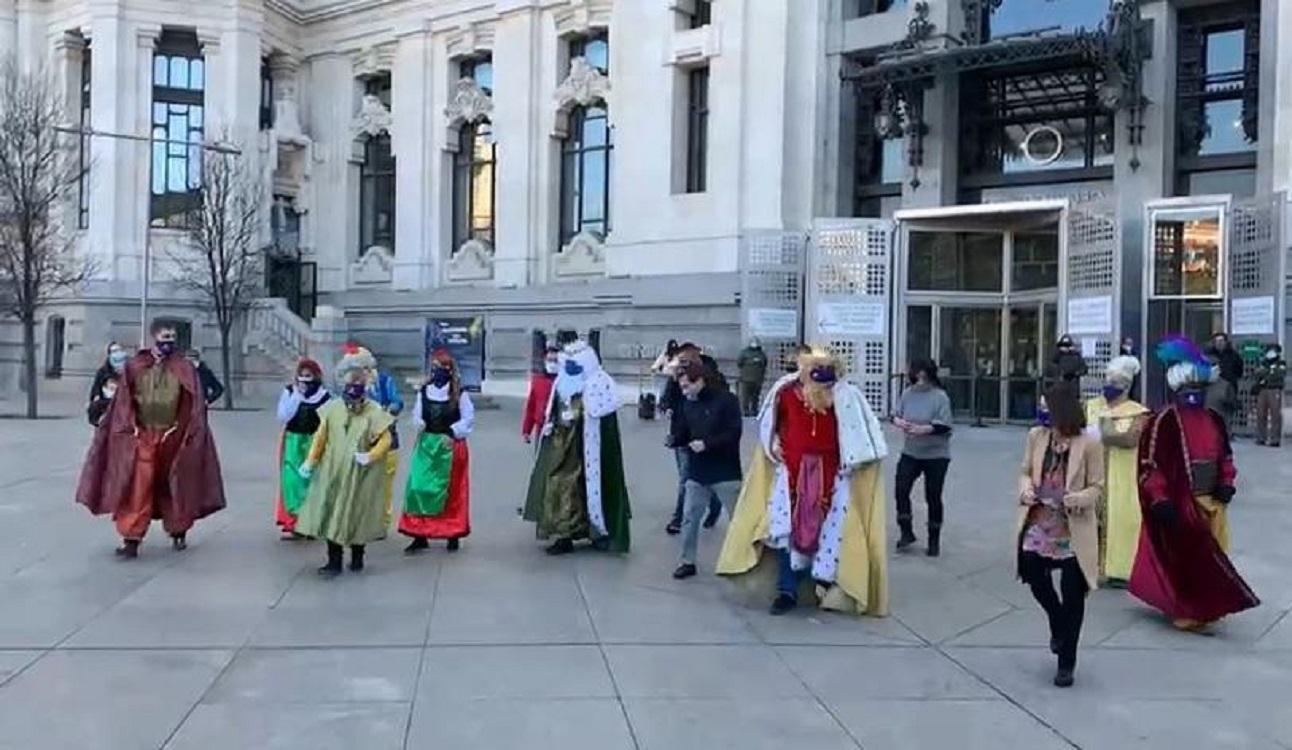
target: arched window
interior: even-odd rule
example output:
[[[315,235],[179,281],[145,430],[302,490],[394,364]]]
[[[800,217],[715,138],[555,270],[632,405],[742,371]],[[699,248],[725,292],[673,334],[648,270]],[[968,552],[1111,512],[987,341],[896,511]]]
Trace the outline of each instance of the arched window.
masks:
[[[455,158],[454,185],[454,228],[453,249],[454,253],[467,241],[473,239],[494,245],[496,148],[490,123],[485,119],[475,123],[464,124],[460,131],[458,151]]]
[[[578,233],[588,232],[604,238],[610,230],[610,186],[613,145],[607,110],[604,104],[599,103],[588,107],[577,106],[569,113],[569,130],[562,147],[561,194],[561,243],[565,244]]]
[[[361,168],[361,212],[360,253],[376,245],[395,252],[395,160],[392,152],[390,135],[385,132],[367,137],[364,146],[364,158]]]

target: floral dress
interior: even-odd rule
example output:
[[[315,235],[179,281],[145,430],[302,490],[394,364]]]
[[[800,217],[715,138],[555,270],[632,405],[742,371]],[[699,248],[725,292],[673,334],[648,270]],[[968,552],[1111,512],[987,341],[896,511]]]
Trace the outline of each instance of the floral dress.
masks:
[[[1022,552],[1033,553],[1051,560],[1066,560],[1076,556],[1071,547],[1071,538],[1062,499],[1066,490],[1066,479],[1069,451],[1055,452],[1052,441],[1047,448],[1043,464],[1041,480],[1036,492],[1037,502],[1030,511],[1022,542]]]

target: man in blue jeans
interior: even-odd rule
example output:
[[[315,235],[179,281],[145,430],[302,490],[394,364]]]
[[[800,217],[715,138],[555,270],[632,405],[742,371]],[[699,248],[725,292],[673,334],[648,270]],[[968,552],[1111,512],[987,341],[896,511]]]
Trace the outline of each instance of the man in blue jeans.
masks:
[[[715,374],[699,360],[689,360],[679,366],[678,382],[683,398],[670,425],[669,445],[686,452],[684,463],[685,501],[681,527],[682,547],[680,563],[672,575],[678,581],[696,575],[696,555],[700,525],[714,500],[731,511],[738,497],[742,482],[740,447],[743,419],[738,398],[727,389],[710,383]]]
[[[682,414],[681,406],[685,399],[678,382],[679,372],[688,362],[700,362],[710,374],[708,380],[711,387],[727,390],[728,384],[719,371],[716,360],[702,353],[697,345],[688,341],[678,346],[674,360],[667,368],[669,379],[664,389],[659,403],[661,411],[668,415],[670,422],[670,431],[674,431],[674,423]],[[681,532],[685,499],[686,470],[685,465],[688,454],[686,445],[674,447],[678,476],[678,486],[674,512],[666,528],[668,535],[676,535]],[[711,502],[708,515],[704,521],[704,528],[712,528],[721,516],[722,504],[715,496]]]

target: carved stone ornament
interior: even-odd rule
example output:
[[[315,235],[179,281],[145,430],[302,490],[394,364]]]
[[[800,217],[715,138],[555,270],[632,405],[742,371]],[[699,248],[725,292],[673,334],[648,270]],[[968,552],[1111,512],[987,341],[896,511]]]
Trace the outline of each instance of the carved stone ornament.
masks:
[[[609,105],[610,89],[610,80],[581,56],[571,59],[569,76],[556,89],[555,98],[562,110],[567,110],[577,105],[588,106],[602,100]]]
[[[458,282],[491,280],[494,275],[493,247],[489,243],[474,238],[468,240],[462,244],[449,260],[448,267],[448,276],[450,281]]]
[[[394,260],[390,250],[384,247],[375,245],[366,249],[360,259],[351,265],[350,274],[352,284],[358,286],[366,285],[389,284],[392,280]]]
[[[445,109],[445,115],[448,119],[451,128],[467,123],[473,123],[491,117],[493,110],[493,103],[490,95],[480,88],[474,78],[464,77],[455,82],[448,105]]]
[[[581,232],[573,237],[555,257],[555,272],[558,277],[565,277],[603,275],[605,271],[605,251],[602,239],[593,233]]]
[[[353,129],[356,138],[363,136],[376,136],[382,133],[391,133],[393,122],[393,118],[390,112],[376,95],[364,94],[360,110],[353,123]]]

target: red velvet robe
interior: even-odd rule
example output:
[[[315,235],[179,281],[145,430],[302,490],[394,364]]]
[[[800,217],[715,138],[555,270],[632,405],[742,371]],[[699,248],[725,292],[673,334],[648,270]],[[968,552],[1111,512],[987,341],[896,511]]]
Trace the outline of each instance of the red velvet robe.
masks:
[[[1143,518],[1139,546],[1128,589],[1133,595],[1174,619],[1188,619],[1205,623],[1258,605],[1260,601],[1239,574],[1213,535],[1209,523],[1194,501],[1189,464],[1191,460],[1218,460],[1220,485],[1231,487],[1235,477],[1228,434],[1221,416],[1207,409],[1189,409],[1187,414],[1180,407],[1170,406],[1153,415],[1143,430],[1139,448],[1140,478],[1139,492]],[[1173,503],[1177,517],[1174,523],[1163,523],[1152,513],[1155,502]]]
[[[777,397],[777,433],[780,440],[782,454],[788,471],[789,486],[792,499],[796,502],[800,468],[805,454],[815,454],[821,457],[823,478],[822,499],[827,504],[833,496],[834,482],[839,470],[839,445],[838,426],[833,407],[822,415],[811,411],[805,401],[801,384],[796,383],[781,390]]]
[[[197,370],[182,357],[172,356],[163,363],[179,381],[187,397],[180,400],[185,407],[178,416],[179,447],[171,463],[168,481],[169,497],[161,500],[175,505],[176,517],[199,519],[224,509],[226,503],[219,460],[207,419],[207,408]],[[113,514],[130,493],[136,457],[136,409],[132,385],[143,371],[156,365],[151,352],[142,351],[130,360],[108,412],[98,426],[84,463],[78,484],[76,500],[96,515]],[[159,508],[153,515],[161,517]]]

